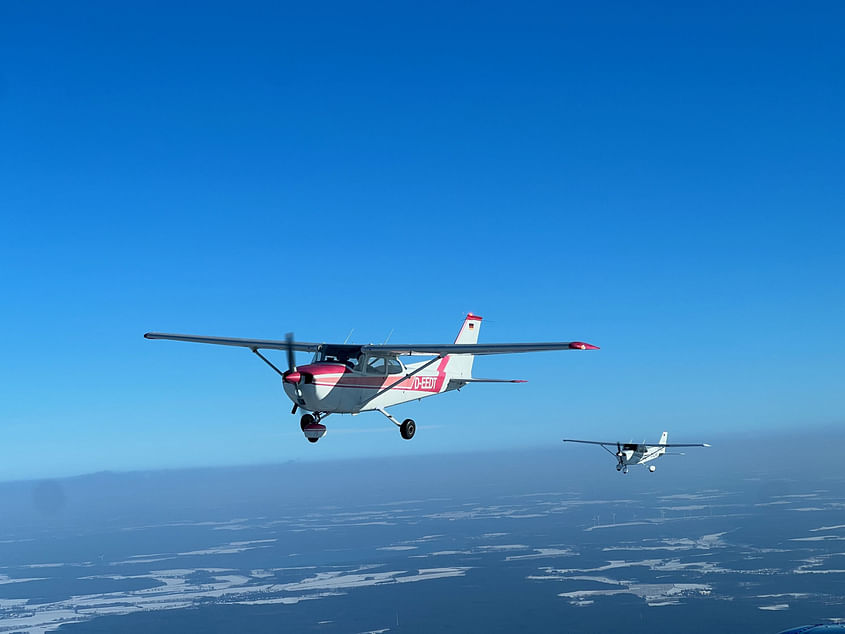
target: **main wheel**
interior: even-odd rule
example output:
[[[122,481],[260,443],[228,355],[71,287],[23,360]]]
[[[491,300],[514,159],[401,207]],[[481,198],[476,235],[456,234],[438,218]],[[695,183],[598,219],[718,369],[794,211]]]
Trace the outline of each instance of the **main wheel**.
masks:
[[[400,427],[400,433],[403,439],[409,440],[414,437],[416,428],[415,423],[412,419],[407,419],[403,421]]]
[[[315,422],[315,418],[310,414],[304,414],[301,418],[301,430],[304,431],[306,426],[311,424]]]

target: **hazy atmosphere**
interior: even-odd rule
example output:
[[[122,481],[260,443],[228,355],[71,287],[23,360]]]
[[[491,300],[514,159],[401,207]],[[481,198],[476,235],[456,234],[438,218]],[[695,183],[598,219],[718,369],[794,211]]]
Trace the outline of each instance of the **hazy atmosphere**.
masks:
[[[679,621],[726,631],[768,632],[845,617],[845,504],[842,461],[845,359],[845,180],[845,10],[840,3],[600,3],[338,4],[85,2],[66,5],[13,1],[0,5],[0,338],[0,631],[333,631],[609,630],[628,612],[630,631],[675,631]],[[378,411],[326,418],[327,436],[311,445],[278,376],[247,349],[143,339],[147,331],[329,343],[452,344],[468,312],[483,316],[478,343],[585,341],[601,349],[482,356],[473,364],[474,377],[527,380],[519,384],[478,384],[390,409],[398,419],[414,418],[418,431],[409,441]],[[602,448],[562,444],[563,437],[654,444],[665,429],[677,443],[711,443],[621,475]],[[269,350],[266,357],[287,369],[284,350]]]

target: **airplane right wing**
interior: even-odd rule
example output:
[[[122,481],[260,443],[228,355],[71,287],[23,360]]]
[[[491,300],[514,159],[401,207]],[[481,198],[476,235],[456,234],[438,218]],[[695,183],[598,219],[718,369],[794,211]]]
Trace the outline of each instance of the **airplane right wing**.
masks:
[[[596,445],[600,446],[606,451],[615,456],[619,456],[618,452],[620,451],[622,443],[616,442],[591,441],[589,440],[563,439],[563,442],[570,442]]]
[[[563,442],[573,442],[578,443],[598,445],[605,446],[613,446],[623,444],[615,441],[613,442],[591,441],[587,440],[563,439]]]
[[[168,333],[148,332],[143,337],[152,340],[157,339],[197,343],[242,347],[253,350],[258,349],[266,349],[287,350],[289,346],[292,350],[306,352],[316,352],[326,344],[293,341],[289,343],[283,340],[274,340],[252,339],[219,337]],[[348,349],[357,349],[361,346],[347,345]]]

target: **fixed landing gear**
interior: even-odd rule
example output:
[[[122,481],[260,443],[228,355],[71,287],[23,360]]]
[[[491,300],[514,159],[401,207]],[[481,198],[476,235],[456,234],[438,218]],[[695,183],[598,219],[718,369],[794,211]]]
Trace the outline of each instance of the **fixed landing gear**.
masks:
[[[301,416],[301,430],[304,431],[307,425],[315,423],[316,419],[310,414],[305,414]]]
[[[403,439],[408,440],[412,439],[415,434],[416,426],[414,420],[410,419],[405,419],[400,426],[400,433]]]
[[[401,423],[393,416],[383,408],[376,409],[392,422],[399,427],[402,438],[406,440],[410,440],[415,436],[416,426],[414,419],[406,419]]]
[[[324,436],[327,430],[326,426],[317,421],[323,418],[326,414],[315,412],[314,415],[310,414],[304,414],[301,418],[300,425],[303,432],[308,441],[315,444],[322,436]]]
[[[314,412],[312,413],[306,413],[301,416],[300,423],[301,430],[309,442],[315,443],[326,434],[327,428],[320,421],[330,414],[327,412]],[[406,419],[401,423],[384,409],[379,409],[379,411],[395,424],[399,427],[401,437],[406,440],[410,440],[414,437],[416,430],[416,425],[414,419]]]

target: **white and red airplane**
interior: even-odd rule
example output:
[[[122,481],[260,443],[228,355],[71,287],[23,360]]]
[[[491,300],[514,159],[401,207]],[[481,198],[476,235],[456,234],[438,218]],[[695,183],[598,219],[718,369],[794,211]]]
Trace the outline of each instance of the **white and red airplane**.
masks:
[[[392,344],[370,345],[315,343],[296,342],[289,333],[285,341],[213,337],[150,332],[143,336],[148,339],[161,339],[242,347],[250,349],[282,377],[283,388],[294,404],[292,412],[302,409],[301,428],[308,440],[314,443],[326,433],[326,428],[320,421],[330,414],[356,414],[366,411],[378,411],[399,427],[402,438],[410,440],[415,435],[415,422],[411,419],[400,421],[386,411],[388,407],[457,389],[471,383],[519,383],[525,381],[472,378],[474,356],[483,355],[563,350],[595,350],[597,346],[581,342],[520,343],[477,344],[482,318],[471,313],[466,317],[454,344],[428,344],[406,345]],[[286,350],[289,369],[282,371],[258,351],[267,349]],[[296,351],[315,353],[311,363],[297,367],[294,355]],[[405,364],[399,357],[430,356],[428,360]]]

